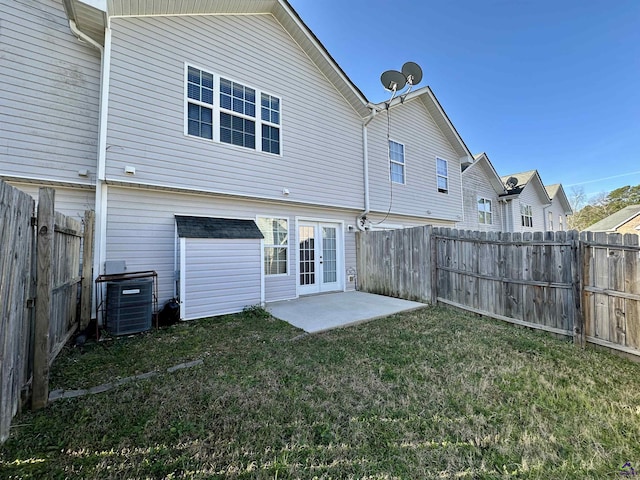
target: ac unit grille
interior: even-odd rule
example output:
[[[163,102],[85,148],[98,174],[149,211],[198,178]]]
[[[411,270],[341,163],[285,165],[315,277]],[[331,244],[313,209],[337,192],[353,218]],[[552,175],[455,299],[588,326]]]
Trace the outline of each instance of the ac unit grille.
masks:
[[[106,323],[107,330],[113,335],[124,335],[146,331],[152,327],[152,299],[153,279],[137,279],[121,281],[107,282]]]

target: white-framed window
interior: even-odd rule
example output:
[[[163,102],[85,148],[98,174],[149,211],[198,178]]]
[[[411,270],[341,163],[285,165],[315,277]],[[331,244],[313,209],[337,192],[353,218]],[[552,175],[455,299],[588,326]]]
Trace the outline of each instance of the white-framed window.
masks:
[[[553,212],[548,212],[548,231],[554,231],[553,224]]]
[[[492,225],[492,203],[490,199],[483,198],[479,197],[477,205],[478,205],[478,220],[480,224]]]
[[[185,65],[186,86],[185,93],[186,108],[185,135],[205,139],[278,155],[281,155],[281,100],[277,97],[240,83],[190,65]]]
[[[532,208],[530,205],[522,204],[520,205],[521,215],[521,222],[523,227],[533,227],[533,217]]]
[[[390,171],[390,180],[394,183],[405,184],[405,152],[404,145],[395,141],[389,140],[389,149]]]
[[[284,275],[288,274],[288,259],[289,243],[288,218],[262,217],[257,217],[257,223],[259,228],[264,236],[264,267],[265,275]]]
[[[564,220],[562,214],[560,214],[559,217],[559,231],[564,231]]]
[[[436,160],[437,186],[438,192],[443,193],[448,193],[448,161],[437,157]]]

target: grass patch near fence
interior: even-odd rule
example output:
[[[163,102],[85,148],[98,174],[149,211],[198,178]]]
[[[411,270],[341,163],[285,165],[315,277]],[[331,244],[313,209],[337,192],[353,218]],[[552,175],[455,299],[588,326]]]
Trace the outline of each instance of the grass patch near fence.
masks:
[[[256,311],[187,323],[144,335],[68,350],[54,365],[51,388],[84,388],[189,361],[203,359],[203,365],[123,385],[106,393],[53,402],[44,412],[27,412],[15,418],[11,437],[0,449],[0,478],[265,478],[403,479],[440,478],[482,479],[505,478],[557,479],[616,478],[631,470],[619,470],[627,462],[640,471],[640,365],[601,351],[583,350],[548,335],[446,308],[431,307],[343,329],[296,339],[301,331]]]

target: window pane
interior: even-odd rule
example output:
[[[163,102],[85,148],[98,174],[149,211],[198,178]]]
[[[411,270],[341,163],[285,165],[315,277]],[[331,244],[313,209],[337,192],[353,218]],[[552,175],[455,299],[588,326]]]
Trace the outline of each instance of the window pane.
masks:
[[[265,275],[287,274],[287,270],[288,241],[288,223],[286,219],[270,218],[258,218],[257,223],[264,236],[264,243]]]
[[[446,176],[448,175],[447,170],[448,172],[447,166],[447,162],[444,160],[438,158],[437,161],[437,174],[439,175]]]
[[[442,192],[444,192],[448,191],[448,179],[444,177],[438,176],[437,178],[437,182],[438,190]]]
[[[199,105],[188,103],[188,134],[201,137],[203,138],[212,139],[212,109]]]

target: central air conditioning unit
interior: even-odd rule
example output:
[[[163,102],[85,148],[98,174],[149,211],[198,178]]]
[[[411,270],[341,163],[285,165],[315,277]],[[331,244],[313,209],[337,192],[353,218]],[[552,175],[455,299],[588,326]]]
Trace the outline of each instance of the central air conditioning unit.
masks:
[[[113,335],[126,335],[150,330],[152,326],[153,279],[137,279],[135,280],[111,281],[107,283],[106,314],[106,329]]]

